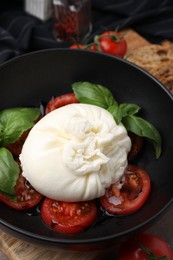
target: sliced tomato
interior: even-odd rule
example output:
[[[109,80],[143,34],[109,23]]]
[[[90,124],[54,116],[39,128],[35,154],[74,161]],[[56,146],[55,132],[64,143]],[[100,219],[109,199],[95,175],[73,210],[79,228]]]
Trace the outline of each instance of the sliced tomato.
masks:
[[[23,133],[17,141],[13,143],[6,145],[6,147],[10,152],[11,150],[11,152],[16,159],[18,159],[18,158],[21,153],[22,148],[25,141],[31,129],[29,129],[23,132]],[[43,117],[41,116],[39,116],[35,122],[36,123]]]
[[[6,147],[9,151],[10,150],[14,157],[18,158],[20,154],[24,143],[30,131],[30,129],[26,131],[25,131],[15,143],[8,144]]]
[[[173,253],[170,247],[165,241],[158,237],[150,234],[145,233],[141,233],[141,234],[131,238],[121,245],[118,253],[117,260],[146,260],[150,259],[154,260],[158,259],[162,260],[166,259],[173,260]]]
[[[79,102],[77,98],[76,98],[74,93],[70,93],[66,94],[63,94],[65,95],[58,96],[52,99],[48,102],[46,107],[45,109],[45,113],[47,114],[52,111],[60,107],[64,106],[68,104],[74,103],[78,103]]]
[[[78,233],[84,230],[93,224],[97,217],[98,213],[97,207],[95,201],[77,202],[63,202],[54,200],[47,198],[46,197],[42,204],[41,209],[41,216],[45,224],[50,228],[58,232],[67,234],[71,234]]]
[[[15,191],[17,199],[15,201],[11,199],[3,193],[0,193],[0,201],[13,208],[17,210],[25,210],[33,207],[37,205],[43,197],[43,195],[36,191],[30,184],[23,176],[21,173],[20,174],[15,186]]]
[[[114,184],[109,188],[106,191],[105,195],[100,198],[100,201],[102,206],[108,213],[115,214],[130,214],[135,212],[140,209],[147,199],[149,195],[151,186],[150,178],[147,172],[144,170],[140,168],[135,165],[128,165],[127,170],[126,170],[124,175],[124,179],[122,179],[122,183],[119,183],[120,186],[121,184],[121,188],[115,184]]]
[[[136,158],[137,154],[138,155],[142,148],[143,144],[143,137],[141,137],[131,132],[128,132],[128,134],[131,140],[132,144],[130,152],[128,154],[128,160],[132,160],[132,159]]]

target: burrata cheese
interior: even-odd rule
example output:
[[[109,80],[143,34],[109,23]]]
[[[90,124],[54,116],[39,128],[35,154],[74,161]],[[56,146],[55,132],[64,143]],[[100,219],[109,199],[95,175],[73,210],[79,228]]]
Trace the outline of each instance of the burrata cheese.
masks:
[[[37,191],[48,197],[56,200],[73,202],[78,201],[85,201],[94,199],[104,195],[106,188],[119,180],[122,176],[127,165],[127,155],[131,147],[131,142],[126,130],[122,124],[117,125],[111,114],[106,110],[98,106],[78,103],[76,104],[70,104],[57,109],[44,116],[31,130],[23,146],[20,158],[23,171],[23,175]]]

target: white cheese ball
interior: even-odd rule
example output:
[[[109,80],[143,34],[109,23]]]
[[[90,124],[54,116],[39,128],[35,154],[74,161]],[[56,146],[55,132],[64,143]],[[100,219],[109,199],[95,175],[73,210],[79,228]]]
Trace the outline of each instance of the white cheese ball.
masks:
[[[104,195],[106,188],[120,179],[127,165],[127,155],[131,147],[131,142],[126,130],[122,124],[117,125],[111,114],[106,110],[95,105],[81,104],[70,104],[57,109],[51,112],[41,119],[31,130],[24,144],[20,158],[23,171],[23,175],[37,191],[49,198],[57,200],[70,202],[91,200]]]

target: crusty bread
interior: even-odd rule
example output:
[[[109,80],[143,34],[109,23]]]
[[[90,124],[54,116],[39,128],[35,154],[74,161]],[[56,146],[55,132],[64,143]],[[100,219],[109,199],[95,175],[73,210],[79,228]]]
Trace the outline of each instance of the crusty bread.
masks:
[[[163,84],[167,87],[172,94],[173,94],[173,43],[169,42],[170,41],[165,41],[162,45],[152,44],[142,47],[139,48],[134,51],[128,55],[127,60],[139,66],[148,71],[154,76]]]
[[[172,94],[173,94],[173,59],[162,63],[163,64],[157,64],[156,66],[149,70],[149,72],[153,75],[163,84],[167,87]]]

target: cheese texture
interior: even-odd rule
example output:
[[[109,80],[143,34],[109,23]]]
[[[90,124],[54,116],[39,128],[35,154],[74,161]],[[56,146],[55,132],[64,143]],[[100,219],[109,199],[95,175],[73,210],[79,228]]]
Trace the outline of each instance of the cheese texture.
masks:
[[[57,109],[51,112],[41,119],[31,130],[24,144],[20,158],[23,171],[23,175],[31,184],[35,189],[47,197],[58,200],[65,201],[84,201],[93,199],[104,195],[106,188],[117,181],[121,178],[127,165],[127,155],[131,147],[131,142],[126,130],[122,124],[117,125],[109,112],[104,109],[94,105],[80,104],[70,104]]]

